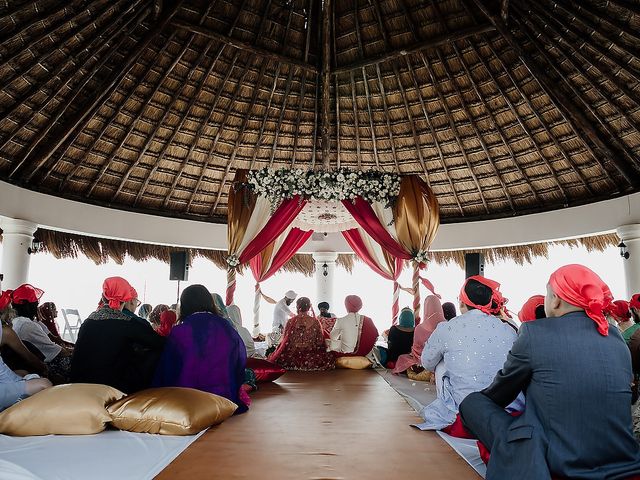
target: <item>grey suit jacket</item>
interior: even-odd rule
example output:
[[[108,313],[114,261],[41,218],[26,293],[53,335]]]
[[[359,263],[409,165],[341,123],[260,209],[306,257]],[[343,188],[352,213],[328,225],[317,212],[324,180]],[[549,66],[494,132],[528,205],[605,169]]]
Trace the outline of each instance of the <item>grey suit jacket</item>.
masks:
[[[523,325],[502,370],[499,371],[493,383],[482,392],[503,408],[513,401],[521,390],[526,396],[526,408],[524,414],[513,421],[497,452],[492,451],[492,478],[507,478],[500,474],[500,465],[509,471],[509,463],[526,461],[522,458],[522,440],[528,440],[531,458],[545,458],[550,471],[555,475],[574,479],[621,479],[640,474],[640,449],[632,433],[630,385],[632,380],[630,353],[617,328],[609,328],[609,336],[603,336],[597,332],[595,323],[584,312],[572,313],[557,318],[540,319]],[[497,453],[501,459],[494,461],[493,454]]]

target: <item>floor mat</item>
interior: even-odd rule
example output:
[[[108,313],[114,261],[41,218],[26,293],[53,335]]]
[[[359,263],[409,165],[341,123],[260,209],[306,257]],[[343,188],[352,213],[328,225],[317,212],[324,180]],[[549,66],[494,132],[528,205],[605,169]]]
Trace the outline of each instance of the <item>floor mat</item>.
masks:
[[[4,480],[72,480],[151,479],[159,473],[174,459],[203,433],[190,436],[174,436],[143,434],[112,430],[108,430],[96,435],[53,435],[29,437],[12,437],[0,434],[0,477]]]

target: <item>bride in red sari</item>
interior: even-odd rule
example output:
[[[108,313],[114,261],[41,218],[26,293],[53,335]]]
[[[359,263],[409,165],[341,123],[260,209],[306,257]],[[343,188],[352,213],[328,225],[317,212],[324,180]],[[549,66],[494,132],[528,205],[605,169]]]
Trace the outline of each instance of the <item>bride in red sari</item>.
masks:
[[[288,370],[312,371],[333,369],[335,365],[335,358],[332,353],[327,352],[320,323],[315,317],[308,314],[312,304],[307,297],[301,297],[296,301],[297,315],[287,321],[282,340],[277,349],[269,356],[268,360],[275,363]]]

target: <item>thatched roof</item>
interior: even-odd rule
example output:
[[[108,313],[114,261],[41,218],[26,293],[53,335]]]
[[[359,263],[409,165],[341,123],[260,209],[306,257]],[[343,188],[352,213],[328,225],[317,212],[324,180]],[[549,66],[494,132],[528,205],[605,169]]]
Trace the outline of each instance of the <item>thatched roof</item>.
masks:
[[[510,216],[580,204],[640,190],[640,179],[640,5],[631,0],[246,0],[0,0],[0,178],[33,190],[118,208],[211,221],[225,221],[228,186],[236,168],[279,166],[372,169],[422,175],[437,195],[443,222]]]
[[[59,258],[76,258],[80,255],[86,256],[97,264],[103,264],[110,259],[120,264],[128,257],[138,261],[157,259],[169,263],[170,251],[185,250],[180,248],[115,240],[79,235],[40,228],[35,233],[35,238],[43,242],[43,250]],[[576,239],[516,246],[469,250],[431,252],[431,260],[439,264],[455,263],[464,269],[464,253],[483,252],[485,263],[491,264],[501,261],[513,261],[518,264],[531,263],[535,257],[547,257],[549,245],[562,245],[585,248],[590,251],[602,251],[609,247],[617,245],[619,240],[616,234],[604,234]],[[315,265],[311,254],[296,254],[281,270],[288,272],[298,272],[311,277],[315,271]],[[227,269],[226,252],[217,250],[190,249],[191,258],[201,257],[209,259],[220,269]],[[352,254],[339,254],[336,265],[350,272],[358,258]]]

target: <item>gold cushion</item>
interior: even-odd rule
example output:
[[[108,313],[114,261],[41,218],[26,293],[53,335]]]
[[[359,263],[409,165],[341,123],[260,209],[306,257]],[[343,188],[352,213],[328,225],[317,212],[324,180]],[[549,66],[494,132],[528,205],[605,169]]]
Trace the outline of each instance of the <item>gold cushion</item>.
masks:
[[[371,367],[372,363],[366,357],[360,356],[345,356],[336,358],[336,368],[355,369],[365,369]]]
[[[106,408],[107,405],[122,398],[125,394],[112,387],[98,384],[65,384],[46,389],[13,405],[0,414],[0,433],[9,435],[22,436],[57,434],[70,435],[99,433],[105,429],[105,424],[110,421],[111,417]]]
[[[211,426],[221,423],[232,415],[237,408],[236,404],[223,397],[191,388],[173,387],[163,387],[144,390],[126,397],[110,405],[108,409],[112,417],[112,425],[119,429],[134,432],[173,435],[190,435],[201,431]]]

